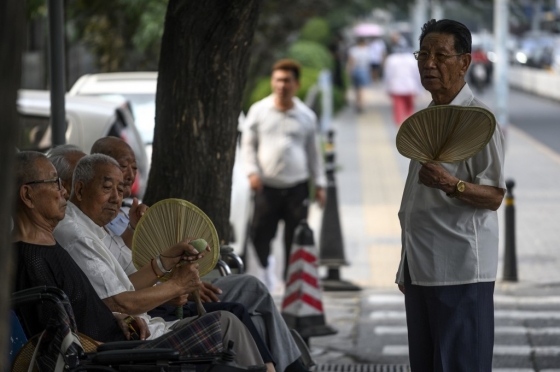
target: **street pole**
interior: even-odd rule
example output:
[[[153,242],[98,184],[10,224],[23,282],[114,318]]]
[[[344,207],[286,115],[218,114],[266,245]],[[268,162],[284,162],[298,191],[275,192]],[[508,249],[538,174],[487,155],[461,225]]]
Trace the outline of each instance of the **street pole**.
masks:
[[[505,249],[504,256],[503,279],[505,281],[511,281],[516,282],[518,281],[517,268],[516,247],[515,216],[515,207],[513,191],[515,184],[514,180],[506,180],[506,186],[507,190],[505,198]]]
[[[48,0],[49,39],[50,84],[51,116],[52,144],[53,146],[65,144],[66,123],[65,108],[65,79],[64,34],[63,0]]]
[[[414,49],[419,48],[419,40],[421,33],[421,29],[424,24],[428,20],[427,17],[428,0],[415,0],[414,4],[410,8],[411,12],[412,26],[412,44]]]
[[[508,12],[509,14],[508,0],[494,0],[494,29],[496,60],[494,70],[493,80],[495,89],[495,112],[498,123],[505,129],[508,124],[508,95],[509,91],[508,72],[508,63],[507,46],[509,30],[508,25]]]
[[[437,20],[443,19],[444,17],[444,12],[441,0],[431,0],[431,18]]]

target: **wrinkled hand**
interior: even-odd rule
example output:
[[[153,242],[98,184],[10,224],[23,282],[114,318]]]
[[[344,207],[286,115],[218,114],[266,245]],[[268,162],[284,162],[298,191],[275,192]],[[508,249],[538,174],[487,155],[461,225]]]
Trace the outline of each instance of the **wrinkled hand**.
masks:
[[[141,217],[144,215],[148,208],[148,206],[144,204],[139,204],[137,198],[133,198],[133,202],[131,208],[130,206],[129,215],[130,225],[135,229]]]
[[[428,187],[439,189],[446,192],[453,192],[455,183],[457,183],[456,178],[449,174],[440,164],[434,163],[424,163],[421,168],[418,174],[419,179],[420,183],[421,183]]]
[[[201,287],[199,291],[201,302],[205,303],[210,302],[220,302],[219,297],[218,299],[217,295],[222,293],[222,290],[217,287],[212,285],[213,284],[203,282]]]
[[[316,187],[315,194],[315,198],[321,208],[322,208],[325,206],[326,200],[326,193],[324,188],[320,187]]]
[[[161,254],[161,258],[162,262],[166,269],[170,269],[182,261],[192,262],[202,258],[207,253],[205,252],[210,252],[211,248],[207,246],[205,251],[199,253],[192,245],[187,243],[197,238],[187,238],[165,250]]]
[[[147,339],[151,334],[151,333],[144,319],[140,317],[134,317],[133,321],[130,325],[134,330],[141,340]],[[129,324],[127,324],[124,319],[128,317],[128,314],[124,314],[112,313],[118,321],[118,324],[121,329],[127,340],[131,339],[132,330],[130,329]]]
[[[173,271],[170,281],[172,281],[181,288],[184,294],[188,294],[200,289],[202,286],[202,282],[199,277],[199,273],[198,268],[199,266],[196,262],[191,264],[184,264],[176,267]]]
[[[185,305],[188,301],[189,294],[185,294],[178,297],[172,299],[167,302],[167,306],[168,305],[176,307],[181,307]]]
[[[257,174],[251,174],[249,177],[249,181],[251,189],[255,191],[261,191],[263,187],[262,182],[260,178]]]

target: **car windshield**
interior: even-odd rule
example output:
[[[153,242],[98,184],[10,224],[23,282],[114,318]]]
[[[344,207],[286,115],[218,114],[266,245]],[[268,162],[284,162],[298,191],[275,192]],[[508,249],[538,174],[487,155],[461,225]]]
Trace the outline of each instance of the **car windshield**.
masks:
[[[155,94],[144,93],[142,94],[129,94],[107,95],[102,95],[99,97],[110,100],[122,100],[123,98],[130,102],[134,117],[136,126],[145,144],[151,144],[153,141],[155,121]]]

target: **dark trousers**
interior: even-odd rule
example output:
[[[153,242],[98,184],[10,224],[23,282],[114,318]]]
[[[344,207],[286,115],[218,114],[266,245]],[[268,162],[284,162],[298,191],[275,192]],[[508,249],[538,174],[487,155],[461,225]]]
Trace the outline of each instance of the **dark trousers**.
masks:
[[[270,254],[270,244],[276,233],[278,224],[280,220],[284,220],[284,233],[285,261],[284,277],[286,276],[291,248],[295,229],[301,220],[307,218],[308,210],[309,187],[307,181],[292,187],[281,189],[264,186],[263,189],[255,194],[255,206],[250,235],[260,262],[265,269],[268,265],[268,257]]]
[[[275,363],[269,350],[255,326],[245,306],[239,303],[233,302],[213,302],[209,303],[203,303],[203,306],[207,312],[222,311],[226,311],[235,315],[248,329],[256,344],[263,361],[266,363],[270,362]],[[175,314],[176,307],[167,305],[161,305],[148,312],[151,317],[160,317],[168,321],[178,320]],[[196,303],[192,302],[188,302],[183,307],[183,315],[185,318],[199,315],[196,307]],[[225,344],[224,348],[228,346]]]
[[[407,265],[405,265],[405,300],[408,334],[410,366],[412,372],[491,372],[494,340],[494,313],[493,300],[494,282],[486,282],[460,285],[438,286],[424,286],[412,285]]]

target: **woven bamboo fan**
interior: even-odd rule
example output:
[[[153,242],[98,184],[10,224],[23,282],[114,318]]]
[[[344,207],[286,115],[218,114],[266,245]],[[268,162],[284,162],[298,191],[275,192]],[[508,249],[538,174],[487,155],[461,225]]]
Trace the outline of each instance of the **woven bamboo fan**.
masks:
[[[408,158],[422,162],[440,162],[451,163],[465,160],[473,156],[485,147],[490,140],[495,130],[496,122],[494,115],[486,109],[478,107],[469,107],[450,105],[439,105],[424,109],[414,114],[404,121],[397,134],[396,143],[399,153]]]
[[[210,218],[201,210],[192,203],[179,199],[165,199],[155,204],[148,209],[138,223],[133,237],[132,252],[132,259],[137,270],[150,263],[151,259],[158,255],[164,250],[184,239],[189,237],[195,239],[201,238],[205,239],[211,249],[203,258],[197,261],[199,273],[201,277],[213,270],[219,258],[220,248],[217,232]],[[160,279],[164,281],[168,279],[171,274]]]

